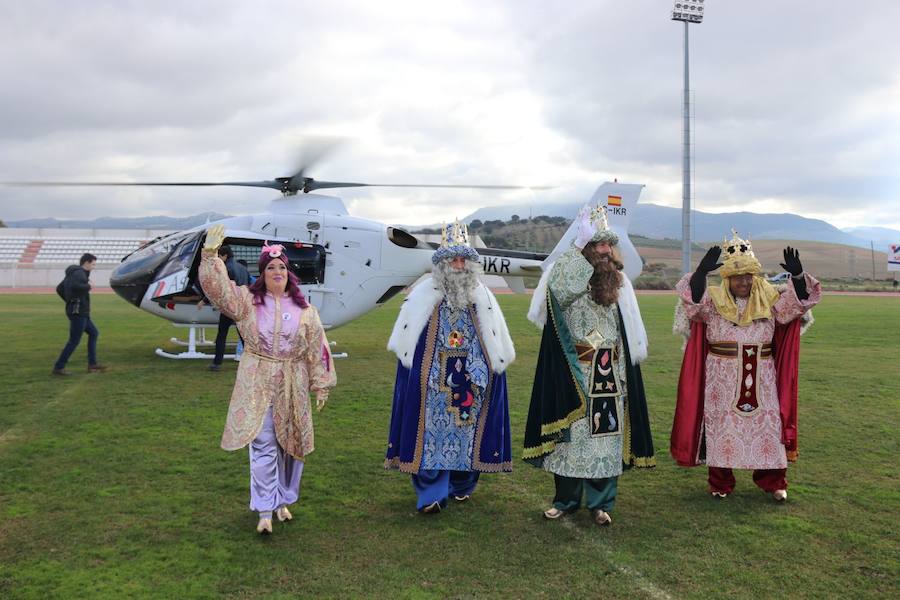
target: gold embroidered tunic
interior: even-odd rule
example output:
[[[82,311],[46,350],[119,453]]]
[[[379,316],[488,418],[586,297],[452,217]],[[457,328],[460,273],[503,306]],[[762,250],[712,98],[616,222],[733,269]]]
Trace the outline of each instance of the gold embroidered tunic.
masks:
[[[619,357],[624,356],[617,304],[602,307],[592,300],[588,291],[588,283],[593,272],[593,268],[576,247],[561,255],[551,272],[548,286],[562,309],[566,324],[575,344],[589,345],[593,344],[616,349],[612,366],[616,371],[618,380],[624,388],[626,380],[625,363]],[[589,416],[585,415],[571,424],[569,441],[557,443],[553,452],[544,459],[543,468],[558,475],[594,479],[619,476],[623,469],[623,434],[625,423],[619,424],[614,433],[601,436],[592,436]],[[625,413],[625,393],[608,400],[617,404],[616,414],[622,418]],[[579,363],[586,381],[590,380],[591,364]]]
[[[327,338],[315,307],[300,308],[288,294],[279,298],[267,293],[264,304],[253,304],[254,295],[244,286],[237,286],[228,277],[224,263],[213,253],[203,251],[199,272],[200,283],[208,298],[222,313],[233,319],[243,339],[245,350],[239,365],[221,443],[223,450],[236,450],[244,447],[256,438],[262,426],[267,409],[271,406],[277,441],[286,452],[301,460],[314,450],[314,436],[309,393],[314,391],[321,399],[337,382]]]

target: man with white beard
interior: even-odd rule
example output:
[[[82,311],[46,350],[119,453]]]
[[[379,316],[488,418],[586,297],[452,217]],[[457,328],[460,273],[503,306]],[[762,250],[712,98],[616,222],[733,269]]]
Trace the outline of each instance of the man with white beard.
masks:
[[[388,345],[399,360],[397,370],[385,468],[396,468],[411,475],[419,512],[433,514],[447,507],[449,497],[460,503],[468,500],[477,484],[481,472],[512,471],[507,392],[505,371],[515,358],[514,348],[501,310],[494,296],[478,279],[481,269],[478,253],[469,245],[466,226],[456,223],[444,228],[441,245],[432,257],[433,274],[415,286],[402,306]]]
[[[576,230],[573,246],[546,269],[533,297],[529,319],[544,328],[526,426],[524,460],[554,474],[555,494],[552,506],[543,512],[546,519],[557,519],[578,509],[584,500],[596,525],[607,526],[612,522],[609,514],[615,502],[618,477],[626,467],[654,467],[655,460],[639,363],[647,357],[647,339],[635,295],[616,251],[619,236],[608,228],[605,209],[584,207],[572,227]]]

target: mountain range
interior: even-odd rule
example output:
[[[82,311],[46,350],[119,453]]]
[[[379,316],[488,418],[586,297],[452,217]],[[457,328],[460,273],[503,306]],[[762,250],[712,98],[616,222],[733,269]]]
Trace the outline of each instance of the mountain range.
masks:
[[[206,212],[200,214],[184,217],[152,216],[132,218],[101,217],[90,220],[78,219],[37,218],[6,222],[8,227],[23,228],[99,229],[134,229],[177,230],[188,229],[205,223],[222,219],[231,216],[213,212]]]
[[[803,240],[848,245],[869,249],[873,242],[877,250],[883,251],[887,245],[900,243],[900,231],[881,227],[858,227],[842,230],[822,220],[808,218],[789,213],[753,213],[749,212],[711,213],[692,211],[692,238],[696,241],[718,241],[729,235],[732,227],[742,236],[754,239]],[[629,233],[656,239],[681,239],[682,209],[647,203],[637,203],[631,219]],[[530,205],[483,207],[461,220],[468,223],[476,219],[483,221],[494,220],[508,221],[514,214],[524,218],[541,215],[574,218],[584,203],[579,201],[575,203],[564,203],[545,205],[537,213]]]
[[[773,213],[765,214],[745,212],[723,213],[709,213],[693,210],[692,236],[695,241],[717,241],[730,234],[732,226],[741,236],[758,239],[804,240],[849,245],[868,249],[872,243],[877,250],[884,251],[888,244],[900,244],[900,231],[881,227],[855,227],[842,230],[824,221],[787,213]],[[55,218],[31,219],[7,222],[8,227],[33,228],[129,229],[181,230],[228,217],[220,213],[208,212],[186,217],[153,216],[134,218],[103,217],[91,220],[60,220]],[[681,209],[646,203],[638,203],[632,216],[630,233],[656,239],[681,239]],[[541,215],[574,218],[583,202],[544,205],[538,213],[528,205],[512,205],[481,208],[464,218],[464,222],[496,220],[508,221],[514,215],[524,218]],[[419,229],[425,226],[410,228]]]

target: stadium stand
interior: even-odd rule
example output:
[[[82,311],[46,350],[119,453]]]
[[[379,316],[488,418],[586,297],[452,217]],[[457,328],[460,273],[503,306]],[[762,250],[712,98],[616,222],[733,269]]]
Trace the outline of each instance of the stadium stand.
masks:
[[[131,238],[54,238],[43,240],[43,244],[34,259],[34,264],[77,264],[78,260],[83,253],[89,252],[97,256],[97,264],[115,264],[120,262],[123,257],[138,249],[146,240]]]
[[[14,237],[8,238],[0,238],[0,263],[18,263],[30,241],[28,238]]]
[[[0,228],[0,288],[5,287],[54,287],[59,281],[66,266],[78,263],[79,258],[85,253],[91,253],[98,257],[97,265],[90,280],[98,287],[108,286],[109,275],[125,256],[135,251],[147,241],[172,232],[158,230],[17,228]]]

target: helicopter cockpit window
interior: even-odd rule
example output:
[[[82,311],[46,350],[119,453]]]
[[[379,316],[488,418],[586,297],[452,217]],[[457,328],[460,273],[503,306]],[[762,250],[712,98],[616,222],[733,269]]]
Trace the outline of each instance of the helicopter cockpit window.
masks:
[[[175,242],[167,263],[156,275],[157,279],[161,279],[173,273],[190,268],[197,250],[201,234],[198,232],[185,237],[179,241]]]
[[[196,295],[192,287],[192,283],[196,275],[196,260],[203,232],[192,232],[179,237],[167,238],[158,242],[155,247],[165,252],[168,248],[168,254],[157,272],[153,276],[152,298],[157,301],[191,299]],[[117,278],[122,279],[122,273],[116,272]],[[132,257],[129,262],[134,262],[136,258]]]

